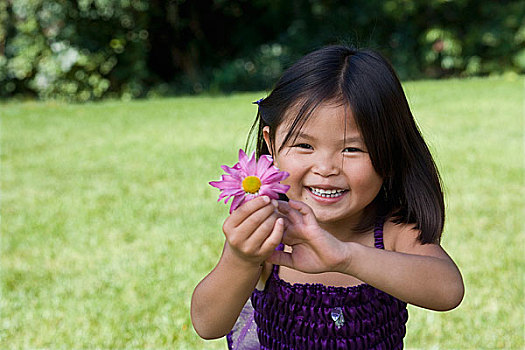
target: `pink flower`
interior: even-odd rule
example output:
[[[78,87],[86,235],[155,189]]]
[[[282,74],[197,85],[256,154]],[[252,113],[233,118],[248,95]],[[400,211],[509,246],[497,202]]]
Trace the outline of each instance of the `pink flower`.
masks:
[[[273,161],[272,157],[268,155],[264,155],[260,157],[259,161],[256,161],[254,151],[249,158],[241,148],[239,151],[239,161],[232,168],[224,165],[220,167],[228,174],[222,175],[221,181],[213,181],[208,184],[221,190],[218,201],[225,199],[225,205],[232,196],[233,200],[230,209],[230,214],[243,203],[252,199],[258,196],[264,195],[274,199],[279,199],[278,193],[287,193],[290,186],[278,183],[287,178],[290,174],[280,170],[276,167],[272,165]]]

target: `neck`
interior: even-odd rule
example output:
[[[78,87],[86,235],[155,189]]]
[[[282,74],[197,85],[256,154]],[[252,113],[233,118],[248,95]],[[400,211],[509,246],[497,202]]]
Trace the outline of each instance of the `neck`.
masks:
[[[320,227],[331,234],[336,238],[341,241],[346,242],[354,241],[356,239],[354,238],[361,234],[353,230],[356,223],[352,222],[344,221],[346,222],[328,223],[319,223]]]
[[[370,232],[370,230],[366,227],[373,227],[373,226],[378,214],[371,216],[371,212],[366,213],[361,213],[359,216],[342,220],[341,221],[325,223],[323,222],[319,222],[320,227],[326,231],[330,233],[335,237],[341,241],[346,242],[354,241],[363,235],[363,233]],[[365,215],[369,216],[366,218],[363,216]],[[365,222],[361,221],[365,218]],[[371,207],[369,210],[373,210]]]

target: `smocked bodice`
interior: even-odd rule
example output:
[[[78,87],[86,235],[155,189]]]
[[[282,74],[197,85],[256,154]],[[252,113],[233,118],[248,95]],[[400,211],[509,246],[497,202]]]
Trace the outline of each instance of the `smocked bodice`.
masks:
[[[264,290],[255,290],[250,298],[253,306],[253,316],[261,349],[403,349],[403,339],[405,335],[405,326],[408,316],[406,303],[367,284],[348,287],[336,287],[319,284],[291,284],[281,279],[278,274],[278,266],[274,266],[273,270],[266,283]],[[374,228],[375,248],[384,249],[382,226],[382,221]]]

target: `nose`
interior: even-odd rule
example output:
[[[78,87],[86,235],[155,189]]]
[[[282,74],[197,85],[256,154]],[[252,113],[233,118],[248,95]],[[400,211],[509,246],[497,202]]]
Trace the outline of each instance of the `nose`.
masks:
[[[339,175],[340,171],[341,161],[338,157],[331,156],[323,156],[316,158],[312,170],[316,174],[325,177]]]

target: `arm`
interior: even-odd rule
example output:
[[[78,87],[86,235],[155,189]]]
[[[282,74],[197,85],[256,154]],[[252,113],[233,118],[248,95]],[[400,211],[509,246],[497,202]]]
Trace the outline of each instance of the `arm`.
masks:
[[[192,322],[196,331],[202,338],[209,339],[219,338],[227,334],[232,328],[244,305],[255,287],[261,273],[262,266],[254,266],[236,258],[230,251],[231,249],[226,241],[220,261],[214,269],[198,284],[193,293],[191,305],[191,316]]]
[[[269,197],[259,197],[244,204],[230,215],[226,220],[223,227],[226,239],[222,255],[217,265],[196,287],[193,294],[191,304],[191,319],[196,332],[205,339],[219,338],[227,334],[233,327],[245,303],[254,289],[262,270],[261,265],[267,257],[271,255],[281,240],[284,228],[282,219],[278,219],[275,210],[276,202],[270,203]]]
[[[402,225],[397,225],[392,228],[396,233],[393,237],[395,251],[387,251],[369,247],[353,242],[344,242],[340,241],[319,227],[311,210],[305,203],[290,201],[289,205],[279,202],[279,209],[287,215],[287,227],[283,241],[294,249],[292,253],[274,252],[269,260],[273,263],[290,267],[308,273],[316,273],[332,271],[351,275],[406,302],[434,310],[450,310],[457,306],[462,300],[464,289],[461,276],[456,266],[441,247],[435,244],[421,245],[417,240],[417,231]]]
[[[441,247],[435,244],[419,245],[414,245],[414,249],[406,252],[397,252],[377,249],[350,242],[344,244],[346,248],[346,258],[341,265],[341,272],[349,274],[408,303],[434,310],[441,311],[450,310],[458,306],[463,297],[464,288],[460,272],[454,263]]]

